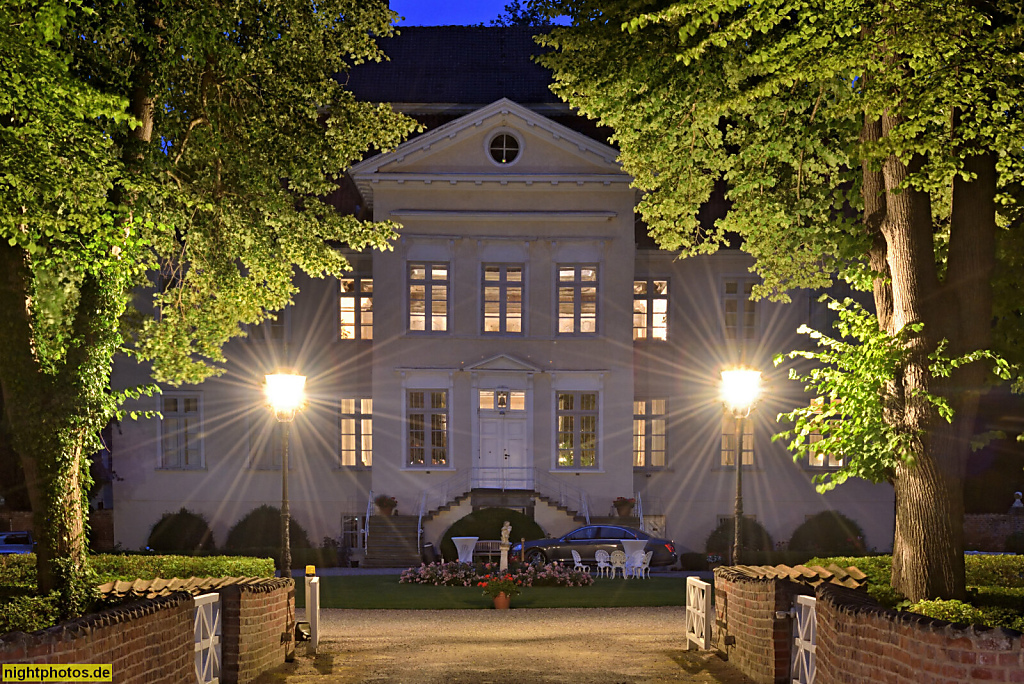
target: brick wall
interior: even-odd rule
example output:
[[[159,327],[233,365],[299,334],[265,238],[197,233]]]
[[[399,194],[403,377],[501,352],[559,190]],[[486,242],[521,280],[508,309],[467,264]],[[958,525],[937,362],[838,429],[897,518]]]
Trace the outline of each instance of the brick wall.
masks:
[[[92,551],[99,553],[104,553],[113,551],[115,546],[113,528],[113,511],[110,509],[93,510],[89,514],[90,536],[91,541],[90,546]]]
[[[1003,514],[969,514],[964,516],[964,526],[965,548],[969,550],[1000,552],[1005,551],[1005,541],[1012,533],[1020,531],[1024,533],[1024,508],[1021,513]]]
[[[222,682],[230,684],[251,682],[264,672],[292,659],[294,652],[295,600],[295,582],[290,578],[273,578],[254,584],[228,586],[220,590],[222,606]]]
[[[0,531],[33,531],[33,515],[31,511],[7,511],[0,513]]]
[[[795,594],[811,594],[811,588],[787,581],[752,578],[738,573],[728,566],[715,569],[715,626],[713,632],[713,641],[716,648],[725,654],[731,664],[759,684],[772,684],[789,681],[791,631],[791,623],[787,618],[779,619],[775,616],[776,611],[788,611],[792,606]]]
[[[948,684],[983,681],[1024,683],[1024,635],[1012,630],[957,625],[911,613],[902,613],[882,608],[864,593],[833,585],[822,585],[817,592],[817,665],[816,684],[830,684],[842,682],[884,682],[888,684]]]
[[[113,681],[119,684],[180,684],[194,679],[193,599],[188,593],[177,593],[171,595],[120,606],[70,621],[30,635],[18,631],[0,637],[0,663],[73,664],[95,663],[112,665]]]

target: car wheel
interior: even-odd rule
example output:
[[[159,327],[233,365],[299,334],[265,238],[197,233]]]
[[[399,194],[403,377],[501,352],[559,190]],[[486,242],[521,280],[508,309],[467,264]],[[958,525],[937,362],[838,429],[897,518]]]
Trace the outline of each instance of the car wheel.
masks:
[[[541,549],[534,549],[527,552],[526,557],[526,561],[532,564],[536,563],[547,564],[547,556]]]

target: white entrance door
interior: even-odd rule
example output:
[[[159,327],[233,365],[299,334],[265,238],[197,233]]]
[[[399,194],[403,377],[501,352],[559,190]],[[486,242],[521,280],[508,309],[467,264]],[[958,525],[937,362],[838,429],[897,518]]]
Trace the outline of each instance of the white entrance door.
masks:
[[[481,417],[479,427],[480,441],[479,466],[475,471],[474,486],[480,488],[507,489],[533,489],[532,469],[528,467],[526,450],[527,434],[525,417],[499,416],[501,417]]]

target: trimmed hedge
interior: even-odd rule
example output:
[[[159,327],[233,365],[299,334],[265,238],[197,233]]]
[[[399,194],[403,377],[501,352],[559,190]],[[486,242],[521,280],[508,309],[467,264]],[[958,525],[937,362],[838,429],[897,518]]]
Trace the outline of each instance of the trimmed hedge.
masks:
[[[532,540],[545,538],[545,533],[536,522],[524,514],[507,508],[485,508],[473,512],[456,521],[445,533],[440,544],[440,550],[443,558],[450,560],[457,560],[458,556],[452,537],[459,536],[475,536],[481,539],[499,540],[501,536],[501,529],[505,521],[509,521],[512,526],[510,537],[510,543],[518,542],[521,538]]]
[[[96,583],[101,584],[115,580],[149,579],[160,578],[217,577],[245,576],[250,577],[273,577],[276,573],[273,559],[232,556],[110,555],[96,555],[90,557],[90,563],[97,576]]]
[[[809,518],[794,531],[788,547],[791,551],[809,552],[814,554],[859,555],[865,552],[863,530],[856,522],[837,511],[825,510]]]
[[[313,547],[309,548],[291,548],[292,569],[303,568],[307,565],[314,565],[318,567],[336,567],[338,563],[338,552],[336,547]],[[275,564],[280,556],[281,550],[279,546],[261,546],[255,547],[232,549],[224,549],[222,553],[226,556],[236,556],[268,559]]]
[[[770,535],[760,523],[750,518],[743,517],[740,528],[742,549],[746,556],[751,552],[767,552],[774,550],[774,545]],[[715,530],[708,536],[705,546],[707,553],[721,556],[723,560],[728,557],[733,545],[734,533],[734,518],[728,518],[723,520]],[[749,562],[747,557],[741,557],[741,562],[745,564]]]
[[[147,541],[147,547],[158,553],[181,553],[212,552],[215,548],[213,535],[206,518],[183,507],[177,513],[165,513],[153,527]]]
[[[261,505],[248,513],[230,529],[225,544],[225,550],[237,551],[254,548],[280,548],[281,532],[281,512],[279,508],[268,505]],[[305,549],[311,546],[307,533],[293,517],[289,517],[289,536],[291,549]],[[274,556],[279,555],[276,550]]]

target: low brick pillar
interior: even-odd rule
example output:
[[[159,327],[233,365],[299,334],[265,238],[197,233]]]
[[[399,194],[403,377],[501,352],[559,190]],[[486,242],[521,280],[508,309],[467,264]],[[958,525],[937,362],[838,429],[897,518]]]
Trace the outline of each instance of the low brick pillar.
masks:
[[[113,511],[110,509],[94,510],[89,513],[90,536],[91,540],[90,542],[91,550],[97,553],[105,553],[113,551],[115,547],[113,527]]]
[[[263,673],[280,665],[294,657],[295,601],[295,584],[292,578],[269,578],[257,583],[227,586],[219,590],[222,608],[222,666],[221,681],[227,684],[243,684],[253,681]]]
[[[964,514],[964,526],[965,548],[971,550],[994,552],[1004,552],[1007,539],[1010,535],[1016,532],[1024,532],[1024,509],[1014,509],[1019,512],[1007,514]]]
[[[726,656],[731,665],[759,684],[772,684],[789,682],[792,632],[792,619],[776,617],[776,611],[790,611],[795,595],[812,593],[811,588],[788,580],[754,578],[738,573],[731,567],[720,567],[715,570],[715,625],[713,635],[713,645]]]
[[[817,590],[817,647],[816,684],[883,682],[890,684],[946,684],[983,681],[1024,683],[1024,635],[1012,630],[958,625],[916,614],[885,609],[863,592],[834,585],[821,585]]]
[[[112,664],[113,682],[121,684],[178,684],[194,680],[194,642],[193,621],[194,603],[191,594],[180,592],[171,595],[135,602],[89,615],[31,634],[15,632],[0,637],[0,663],[61,664]]]

